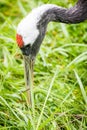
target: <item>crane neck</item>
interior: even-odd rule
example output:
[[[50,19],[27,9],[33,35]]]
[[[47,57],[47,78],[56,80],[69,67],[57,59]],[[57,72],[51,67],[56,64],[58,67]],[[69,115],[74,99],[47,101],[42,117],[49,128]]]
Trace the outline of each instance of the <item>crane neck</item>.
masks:
[[[40,21],[39,19],[39,23],[38,25],[44,26],[48,24],[50,21],[59,22],[70,24],[73,24],[82,22],[87,19],[87,0],[78,0],[78,1],[75,6],[72,7],[68,9],[59,7],[60,6],[55,6],[53,7],[52,5],[52,8],[48,8],[43,14],[41,17]]]

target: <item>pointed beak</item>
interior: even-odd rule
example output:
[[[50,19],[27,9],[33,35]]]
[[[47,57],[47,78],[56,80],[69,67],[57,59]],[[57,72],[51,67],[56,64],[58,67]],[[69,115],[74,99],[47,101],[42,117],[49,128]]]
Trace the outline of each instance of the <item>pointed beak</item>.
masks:
[[[24,55],[24,61],[25,75],[25,80],[27,91],[27,99],[29,104],[32,105],[31,102],[32,104],[31,97],[31,93],[33,85],[33,67],[34,63],[31,57],[29,56]]]

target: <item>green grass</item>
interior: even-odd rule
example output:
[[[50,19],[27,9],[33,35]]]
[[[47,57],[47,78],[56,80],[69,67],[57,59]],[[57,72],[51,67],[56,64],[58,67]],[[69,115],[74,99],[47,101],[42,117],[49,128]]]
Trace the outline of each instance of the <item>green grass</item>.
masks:
[[[64,0],[66,1],[60,0],[41,0],[43,1],[37,0],[13,0],[15,1],[7,0],[0,0],[0,130],[87,130],[87,22],[75,25],[67,25],[59,23],[49,23],[47,32],[46,36],[41,47],[35,63],[34,70],[34,94],[35,110],[33,110],[29,107],[27,103],[26,92],[24,77],[23,58],[21,52],[16,44],[15,36],[16,34],[16,29],[17,25],[22,18],[33,8],[44,3],[53,3],[61,6],[68,7],[72,6],[74,4],[74,0]],[[35,116],[32,114],[35,113]]]

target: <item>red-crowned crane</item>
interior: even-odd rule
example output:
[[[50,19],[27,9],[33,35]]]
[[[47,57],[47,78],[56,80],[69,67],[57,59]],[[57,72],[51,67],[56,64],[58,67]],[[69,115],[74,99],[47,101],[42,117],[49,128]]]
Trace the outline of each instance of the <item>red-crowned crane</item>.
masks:
[[[82,22],[87,19],[87,0],[78,0],[78,1],[75,6],[68,9],[60,7],[56,5],[52,4],[46,4],[32,10],[19,24],[17,30],[17,35],[16,37],[17,43],[21,50],[24,56],[25,67],[26,85],[28,90],[28,88],[31,90],[27,91],[28,93],[27,97],[30,104],[31,104],[32,96],[31,92],[32,90],[33,67],[36,56],[39,50],[41,44],[44,38],[48,23],[52,21],[56,22],[60,22],[70,24],[74,24]]]

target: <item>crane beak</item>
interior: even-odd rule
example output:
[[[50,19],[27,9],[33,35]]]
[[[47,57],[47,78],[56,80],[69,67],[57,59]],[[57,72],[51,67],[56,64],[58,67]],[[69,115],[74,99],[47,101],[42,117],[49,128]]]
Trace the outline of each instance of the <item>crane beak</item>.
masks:
[[[27,100],[29,105],[32,105],[32,102],[31,99],[32,101],[31,97],[31,93],[33,86],[33,67],[34,63],[33,59],[29,56],[24,55],[24,62],[25,76],[25,80],[27,92]]]

